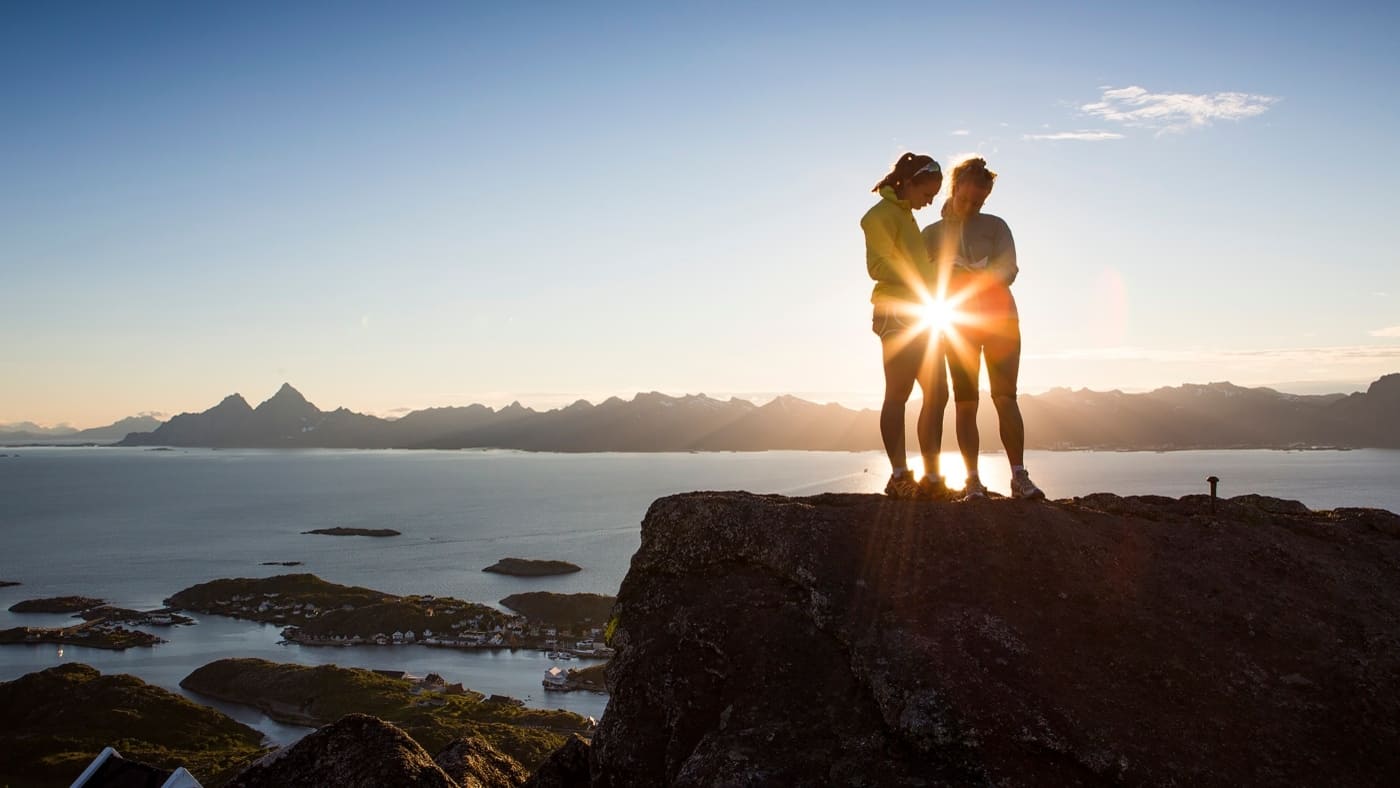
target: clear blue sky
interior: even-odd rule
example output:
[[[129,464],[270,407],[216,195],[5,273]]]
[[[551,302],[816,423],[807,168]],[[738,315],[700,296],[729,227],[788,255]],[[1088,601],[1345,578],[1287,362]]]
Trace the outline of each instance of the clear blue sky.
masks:
[[[131,2],[0,6],[0,422],[99,424],[140,411],[202,410],[234,390],[257,402],[289,380],[319,405],[390,414],[394,408],[518,400],[538,406],[645,390],[761,397],[782,392],[864,406],[879,398],[881,381],[858,218],[874,200],[868,190],[901,151],[927,152],[944,162],[978,151],[1002,174],[985,210],[1006,217],[1016,236],[1023,270],[1016,286],[1026,334],[1023,391],[1061,386],[1134,389],[1215,380],[1341,390],[1400,369],[1400,226],[1395,185],[1400,174],[1399,13],[1393,5],[1260,3],[1224,11],[1213,4],[881,4],[642,4],[601,9],[570,4],[204,4]],[[941,200],[918,217],[932,223]]]

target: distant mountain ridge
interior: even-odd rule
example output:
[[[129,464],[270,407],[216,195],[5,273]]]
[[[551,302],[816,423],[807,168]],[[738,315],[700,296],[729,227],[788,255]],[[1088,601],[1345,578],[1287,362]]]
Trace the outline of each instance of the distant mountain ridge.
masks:
[[[614,397],[596,405],[582,400],[566,407],[540,412],[515,403],[499,410],[480,405],[419,410],[392,421],[347,410],[321,411],[288,383],[255,408],[236,392],[205,412],[178,415],[151,431],[130,433],[117,445],[231,448],[498,448],[534,451],[605,452],[800,450],[879,450],[878,413],[782,396],[762,406],[740,399],[718,400],[701,394],[674,397],[654,392],[637,394],[630,402]],[[1347,395],[1291,395],[1264,388],[1244,388],[1229,383],[1191,384],[1138,394],[1061,389],[1020,397],[1031,449],[1163,450],[1197,448],[1291,448],[1295,447],[1400,448],[1400,374],[1389,374],[1372,383],[1367,392]],[[979,415],[983,449],[1000,449],[993,406],[985,401]],[[950,406],[944,444],[954,447]]]
[[[0,442],[6,443],[27,442],[59,442],[63,443],[109,441],[119,440],[133,432],[154,430],[162,424],[161,420],[149,414],[143,414],[122,419],[109,425],[81,430],[62,424],[51,427],[42,427],[31,422],[23,422],[16,424],[0,425]]]

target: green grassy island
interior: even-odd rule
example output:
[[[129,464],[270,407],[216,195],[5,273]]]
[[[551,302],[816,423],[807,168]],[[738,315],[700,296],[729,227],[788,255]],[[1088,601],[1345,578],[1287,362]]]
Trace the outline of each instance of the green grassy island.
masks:
[[[576,629],[584,625],[590,627],[603,627],[609,619],[616,597],[605,595],[586,593],[563,594],[548,592],[527,592],[508,596],[500,601],[502,605],[517,611],[532,621],[545,623],[557,627]]]
[[[8,611],[19,613],[75,613],[106,604],[105,600],[78,596],[65,596],[21,601],[11,606]]]
[[[45,628],[35,627],[17,627],[0,631],[0,644],[49,644],[83,646],[113,650],[122,650],[132,647],[147,647],[166,642],[157,636],[137,630],[128,629],[104,620],[85,623],[70,627]]]
[[[302,534],[309,534],[339,536],[391,537],[401,535],[401,532],[391,529],[372,529],[348,527],[333,527],[303,531]]]
[[[221,579],[193,586],[167,599],[165,604],[178,609],[284,625],[283,637],[304,645],[327,646],[417,644],[442,647],[473,648],[521,647],[532,648],[558,647],[560,638],[576,637],[587,640],[598,637],[613,598],[596,595],[548,595],[563,600],[562,606],[536,605],[539,610],[553,613],[549,619],[509,615],[489,606],[449,597],[425,595],[399,596],[366,588],[337,585],[310,574],[296,574],[262,578]],[[585,614],[571,619],[573,597],[589,597],[588,603],[576,609]]]
[[[526,577],[560,575],[582,571],[580,566],[564,561],[527,559],[508,557],[499,560],[494,564],[483,569],[484,572]]]
[[[0,684],[0,708],[7,710],[0,717],[0,785],[62,788],[68,786],[107,745],[116,748],[126,757],[168,769],[184,766],[207,788],[218,788],[263,753],[262,734],[217,711],[128,675],[104,675],[88,665],[71,663],[43,670]]]
[[[163,609],[148,611],[141,611],[107,605],[82,610],[77,616],[87,621],[97,622],[122,623],[139,626],[158,626],[189,625],[195,623],[191,618],[180,615],[169,609]]]
[[[202,666],[180,682],[182,688],[211,697],[256,707],[274,719],[292,724],[323,725],[353,711],[373,715],[400,727],[429,752],[438,752],[458,737],[476,733],[532,770],[565,741],[570,734],[588,732],[588,719],[564,710],[527,709],[516,703],[487,701],[482,694],[455,684],[449,685],[434,673],[419,679],[389,672],[324,665],[313,667],[254,659],[223,659]]]

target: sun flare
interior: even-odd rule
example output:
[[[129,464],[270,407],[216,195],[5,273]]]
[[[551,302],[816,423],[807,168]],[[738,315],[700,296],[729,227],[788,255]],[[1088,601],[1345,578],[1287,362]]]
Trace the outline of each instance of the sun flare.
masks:
[[[919,308],[920,324],[921,328],[928,328],[938,333],[948,334],[959,322],[959,312],[949,300],[936,298],[924,302]]]

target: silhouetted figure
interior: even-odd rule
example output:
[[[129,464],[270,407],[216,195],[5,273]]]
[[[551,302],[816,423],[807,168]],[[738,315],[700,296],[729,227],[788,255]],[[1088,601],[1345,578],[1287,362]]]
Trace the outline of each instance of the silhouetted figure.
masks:
[[[947,282],[947,298],[959,317],[944,341],[955,403],[957,440],[968,471],[965,498],[986,498],[987,491],[978,474],[979,437],[977,423],[978,387],[981,359],[985,355],[992,400],[998,414],[1001,437],[1012,469],[1011,494],[1017,498],[1044,499],[1044,493],[1032,482],[1024,466],[1024,424],[1016,399],[1021,345],[1019,315],[1010,288],[1019,271],[1013,238],[1005,220],[980,211],[992,190],[996,176],[981,158],[972,158],[958,165],[953,172],[950,195],[942,209],[942,220],[923,230],[927,251],[938,267],[938,280]]]
[[[929,284],[933,271],[912,211],[928,206],[942,186],[942,173],[938,163],[929,156],[906,153],[874,188],[881,200],[862,217],[869,275],[874,279],[872,328],[881,340],[885,387],[880,423],[882,440],[893,470],[884,492],[892,497],[904,499],[945,494],[946,488],[937,469],[942,433],[942,414],[948,398],[941,344],[930,340],[930,332],[922,317],[922,306],[930,301]],[[904,410],[916,380],[924,391],[917,430],[926,476],[920,481],[907,469]]]

